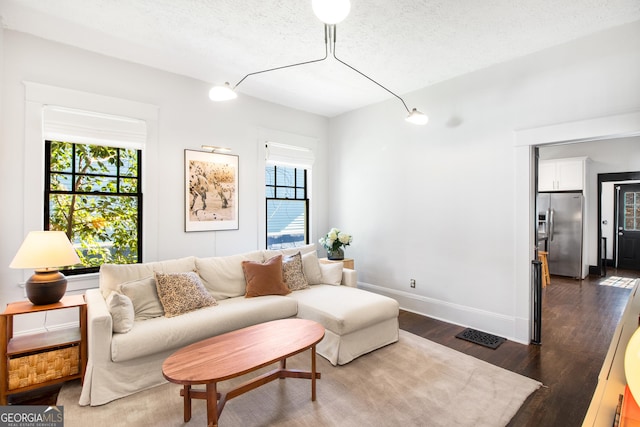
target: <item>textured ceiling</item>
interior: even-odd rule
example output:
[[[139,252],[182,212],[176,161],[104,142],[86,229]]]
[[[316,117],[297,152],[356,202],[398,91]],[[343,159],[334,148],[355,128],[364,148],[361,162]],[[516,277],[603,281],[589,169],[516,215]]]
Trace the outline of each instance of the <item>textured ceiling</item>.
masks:
[[[4,27],[213,83],[236,83],[247,73],[297,62],[321,58],[325,53],[323,24],[313,15],[310,0],[0,0],[0,14]],[[463,74],[556,45],[615,26],[640,20],[640,0],[351,0],[351,13],[337,28],[337,56],[400,95]],[[330,57],[327,61],[250,77],[238,87],[238,92],[284,105],[330,117],[392,97],[388,93]]]

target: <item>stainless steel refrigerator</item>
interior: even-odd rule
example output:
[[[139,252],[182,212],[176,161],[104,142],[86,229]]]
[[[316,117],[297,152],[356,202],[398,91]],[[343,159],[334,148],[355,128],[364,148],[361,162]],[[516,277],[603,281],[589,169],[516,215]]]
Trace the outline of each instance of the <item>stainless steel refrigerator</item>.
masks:
[[[544,251],[546,246],[550,274],[580,278],[582,277],[583,216],[584,198],[581,193],[539,193],[537,202],[538,216],[538,227],[539,249]]]

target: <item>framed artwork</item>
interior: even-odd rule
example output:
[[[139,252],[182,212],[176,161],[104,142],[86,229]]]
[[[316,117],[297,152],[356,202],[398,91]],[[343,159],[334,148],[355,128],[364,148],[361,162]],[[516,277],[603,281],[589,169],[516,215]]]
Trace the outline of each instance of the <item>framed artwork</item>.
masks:
[[[239,229],[238,212],[238,168],[239,160],[237,155],[233,155],[191,150],[185,150],[185,232],[198,231],[235,230]]]

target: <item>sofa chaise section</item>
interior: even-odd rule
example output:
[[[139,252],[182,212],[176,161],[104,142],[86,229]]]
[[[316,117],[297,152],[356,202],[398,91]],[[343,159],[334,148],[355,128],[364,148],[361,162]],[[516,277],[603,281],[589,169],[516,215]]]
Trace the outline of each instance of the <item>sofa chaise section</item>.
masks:
[[[317,346],[316,351],[334,365],[345,364],[360,356],[383,346],[396,342],[399,335],[399,325],[398,321],[399,305],[396,300],[352,287],[325,285],[321,284],[292,293],[288,297],[296,300],[298,307],[297,317],[316,321],[325,327],[325,337]]]

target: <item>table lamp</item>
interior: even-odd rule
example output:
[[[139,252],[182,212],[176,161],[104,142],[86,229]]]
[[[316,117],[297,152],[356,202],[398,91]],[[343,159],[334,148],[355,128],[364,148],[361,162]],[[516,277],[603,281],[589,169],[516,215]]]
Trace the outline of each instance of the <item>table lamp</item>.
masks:
[[[65,233],[61,231],[30,231],[14,258],[9,267],[19,269],[34,268],[35,272],[25,283],[27,297],[35,305],[43,305],[57,303],[65,293],[68,281],[63,274],[58,271],[59,267],[72,265],[80,263],[79,257]]]

